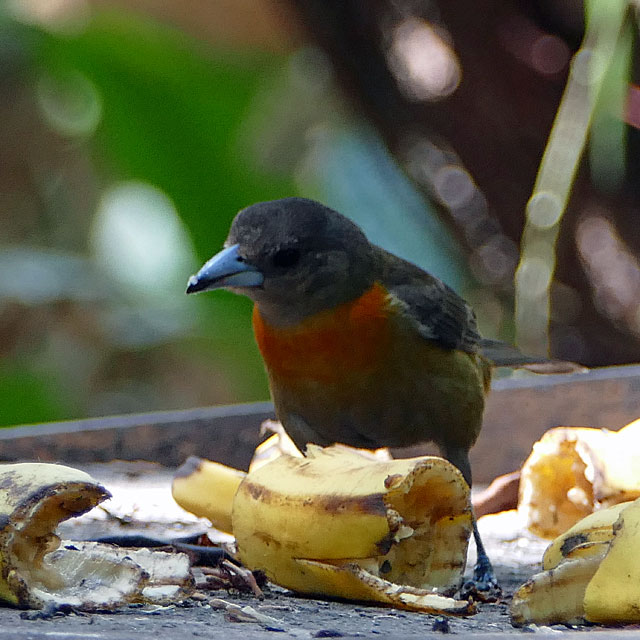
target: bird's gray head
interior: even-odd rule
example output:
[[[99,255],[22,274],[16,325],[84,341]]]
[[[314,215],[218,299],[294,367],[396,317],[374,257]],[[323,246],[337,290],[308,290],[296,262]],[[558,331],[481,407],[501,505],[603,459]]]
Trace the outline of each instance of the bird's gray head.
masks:
[[[276,324],[292,324],[317,312],[356,298],[371,286],[376,277],[375,252],[359,227],[342,215],[317,202],[301,198],[288,198],[251,205],[239,212],[233,222],[224,249],[210,260],[189,281],[188,293],[224,287],[246,295],[254,300],[265,317]]]

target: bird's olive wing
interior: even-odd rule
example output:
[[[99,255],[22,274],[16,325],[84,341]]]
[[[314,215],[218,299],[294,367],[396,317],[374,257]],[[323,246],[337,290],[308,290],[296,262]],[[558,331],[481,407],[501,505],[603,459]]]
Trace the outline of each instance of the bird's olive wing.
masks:
[[[389,291],[394,301],[413,324],[421,336],[428,340],[432,340],[444,348],[457,349],[471,353],[477,352],[481,338],[477,329],[475,314],[469,305],[449,287],[441,281],[418,267],[381,250],[383,283]]]

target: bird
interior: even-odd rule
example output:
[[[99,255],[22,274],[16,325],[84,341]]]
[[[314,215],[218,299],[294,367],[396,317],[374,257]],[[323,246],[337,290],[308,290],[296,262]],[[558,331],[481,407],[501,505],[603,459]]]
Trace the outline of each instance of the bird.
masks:
[[[473,309],[449,286],[426,271],[370,242],[359,226],[338,212],[310,199],[294,197],[253,204],[241,210],[233,220],[224,248],[188,280],[187,294],[222,288],[247,296],[254,302],[252,321],[256,340],[264,361],[276,415],[300,451],[309,443],[325,446],[340,443],[360,448],[405,447],[426,442],[435,442],[443,456],[459,469],[470,488],[473,483],[468,453],[479,435],[493,366],[545,366],[551,361],[527,356],[507,343],[480,337]],[[473,516],[473,530],[478,556],[472,579],[480,590],[489,591],[499,588]]]

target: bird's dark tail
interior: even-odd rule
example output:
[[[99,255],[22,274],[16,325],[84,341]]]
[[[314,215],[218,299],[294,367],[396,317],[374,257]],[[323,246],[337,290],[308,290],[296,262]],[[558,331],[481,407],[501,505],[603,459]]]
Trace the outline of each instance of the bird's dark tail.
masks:
[[[481,354],[497,367],[522,368],[540,374],[557,374],[578,373],[588,371],[586,367],[572,362],[525,355],[514,346],[498,340],[482,339],[479,345]]]

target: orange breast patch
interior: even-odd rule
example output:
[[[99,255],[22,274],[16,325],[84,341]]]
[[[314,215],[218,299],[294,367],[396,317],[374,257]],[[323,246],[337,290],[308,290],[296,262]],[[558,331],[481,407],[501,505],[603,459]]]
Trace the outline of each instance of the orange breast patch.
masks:
[[[382,286],[376,283],[359,298],[306,319],[297,326],[280,328],[271,326],[264,320],[256,305],[253,312],[253,326],[257,342],[271,376],[283,378],[295,378],[327,383],[338,382],[350,373],[363,373],[376,367],[387,350],[389,339],[387,292]]]

